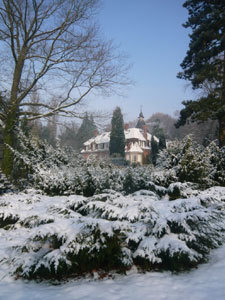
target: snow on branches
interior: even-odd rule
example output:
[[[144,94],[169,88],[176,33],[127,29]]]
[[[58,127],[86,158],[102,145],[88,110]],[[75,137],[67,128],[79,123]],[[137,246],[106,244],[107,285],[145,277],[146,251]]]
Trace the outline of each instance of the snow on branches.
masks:
[[[125,196],[118,192],[107,190],[101,194],[90,197],[74,195],[49,197],[30,189],[26,193],[10,194],[1,197],[0,208],[0,234],[1,238],[0,257],[0,269],[5,267],[10,274],[26,278],[55,279],[61,279],[70,276],[75,276],[96,270],[127,270],[134,264],[143,269],[158,269],[183,270],[194,266],[206,260],[210,249],[217,247],[224,241],[225,218],[225,196],[225,189],[221,187],[215,187],[202,192],[198,191],[198,195],[187,198],[170,201],[165,198],[160,199],[156,193],[144,190]]]

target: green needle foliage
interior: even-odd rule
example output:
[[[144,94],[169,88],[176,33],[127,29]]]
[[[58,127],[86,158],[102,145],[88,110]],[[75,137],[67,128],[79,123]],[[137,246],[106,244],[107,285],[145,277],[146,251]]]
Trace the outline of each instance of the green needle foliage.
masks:
[[[90,139],[90,138],[94,137],[94,134],[97,129],[96,124],[95,126],[94,120],[92,114],[89,118],[88,114],[86,114],[79,129],[78,130],[76,138],[77,140],[77,147],[79,150],[82,149],[83,145],[83,143]]]
[[[125,142],[124,125],[123,116],[119,107],[115,107],[117,108],[114,110],[112,119],[111,123],[112,127],[110,137],[110,142],[109,147],[111,157],[114,153],[114,155],[118,154],[122,157],[125,157]]]
[[[219,123],[219,142],[220,146],[225,146],[225,24],[225,16],[224,1],[218,0],[211,0],[207,1],[197,0],[187,0],[183,5],[188,11],[189,17],[184,27],[192,30],[190,37],[189,49],[181,65],[183,72],[178,73],[178,78],[182,78],[191,82],[193,89],[201,89],[204,95],[198,100],[183,101],[185,108],[181,110],[180,117],[176,125],[178,127],[185,124],[188,119],[203,121],[210,119],[217,119]]]

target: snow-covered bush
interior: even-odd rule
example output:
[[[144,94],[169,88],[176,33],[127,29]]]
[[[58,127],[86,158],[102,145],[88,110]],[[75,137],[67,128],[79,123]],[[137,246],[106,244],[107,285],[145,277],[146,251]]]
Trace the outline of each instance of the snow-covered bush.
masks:
[[[15,188],[7,178],[2,172],[0,169],[0,195],[4,194],[2,193],[10,192],[15,190]]]
[[[107,188],[114,188],[119,191],[122,187],[120,171],[118,168],[113,168],[109,163],[98,161],[93,158],[86,162],[83,158],[71,149],[66,148],[62,148],[57,145],[55,149],[50,145],[31,136],[26,136],[20,131],[18,132],[20,144],[19,150],[10,149],[13,151],[17,168],[23,171],[25,184],[42,190],[49,195],[60,195],[73,193],[88,196]]]
[[[170,200],[174,200],[180,198],[187,198],[189,197],[198,195],[198,189],[197,191],[198,186],[197,184],[189,182],[182,183],[180,182],[177,182],[170,184],[167,190]]]
[[[225,186],[225,147],[220,148],[214,143],[216,142],[211,142],[207,148],[206,149],[206,155],[207,155],[210,162],[211,167],[210,174],[210,179],[218,184],[222,186]]]
[[[85,215],[90,215],[97,218],[103,218],[111,221],[118,220],[123,222],[123,226],[126,228],[124,233],[126,238],[124,241],[127,248],[131,253],[130,259],[137,264],[148,268],[157,267],[168,268],[173,270],[193,266],[204,260],[210,248],[218,246],[223,240],[223,231],[224,221],[219,218],[225,213],[220,211],[224,204],[214,202],[213,207],[208,207],[210,199],[206,197],[206,204],[203,193],[200,202],[199,198],[180,199],[170,202],[167,200],[158,200],[158,196],[151,192],[147,192],[143,196],[141,192],[137,192],[130,196],[124,197],[118,194],[98,196],[93,197],[89,202],[83,205],[79,204],[77,211]]]
[[[175,140],[167,143],[167,147],[158,153],[157,162],[156,166],[163,169],[168,170],[175,168],[178,166],[181,159],[184,146],[184,140],[180,141],[179,140]]]
[[[31,136],[26,136],[20,131],[18,132],[20,144],[19,150],[12,149],[18,169],[23,170],[22,174],[24,175],[23,185],[27,187],[27,184],[43,191],[49,195],[64,195],[75,194],[89,196],[99,193],[106,189],[111,189],[128,194],[141,189],[152,189],[153,183],[149,184],[151,171],[150,167],[131,167],[123,168],[115,166],[108,161],[100,161],[93,157],[86,161],[71,149],[58,147],[54,148],[46,143]]]
[[[143,269],[159,269],[182,270],[194,266],[206,260],[210,249],[217,247],[224,241],[225,221],[225,188],[217,187],[201,192],[196,192],[196,196],[170,201],[165,198],[161,200],[155,192],[143,190],[126,196],[114,191],[107,190],[103,193],[88,198],[76,195],[51,197],[32,191],[15,195],[11,194],[2,197],[0,204],[0,234],[1,238],[0,257],[0,267],[17,276],[46,279],[51,278],[61,279],[70,276],[75,276],[97,270],[127,270],[134,264]]]
[[[151,189],[150,183],[151,179],[152,167],[150,166],[131,166],[133,167],[128,167],[123,169],[123,191],[127,194],[129,194],[139,190],[146,189]]]
[[[210,187],[210,180],[209,176],[211,169],[209,157],[205,152],[203,148],[197,144],[193,142],[190,136],[189,135],[186,139],[183,149],[182,153],[182,157],[180,160],[178,170],[178,177],[179,181],[184,182],[192,182],[201,184],[206,186],[209,185]]]
[[[203,188],[204,188],[216,185],[224,185],[225,179],[225,149],[219,149],[213,141],[207,148],[205,148],[197,144],[193,141],[191,136],[187,136],[181,141],[174,141],[169,143],[166,148],[159,153],[157,162],[157,166],[162,172],[155,172],[152,177],[152,180],[158,184],[168,187],[170,183],[181,182],[191,182],[199,184]]]
[[[163,169],[155,169],[151,174],[151,181],[155,183],[157,185],[166,188],[168,188],[171,183],[179,182],[178,181],[178,177],[176,173],[176,169],[171,169],[167,170]]]
[[[74,194],[88,196],[100,193],[105,189],[109,189],[129,194],[144,189],[156,192],[160,196],[166,195],[169,184],[179,182],[187,182],[198,183],[202,189],[216,185],[224,185],[225,174],[224,167],[225,163],[224,152],[213,144],[204,149],[193,143],[190,137],[188,137],[182,141],[171,142],[166,149],[160,152],[159,156],[158,165],[161,169],[154,170],[153,167],[147,166],[118,167],[111,164],[110,161],[99,161],[94,157],[86,161],[71,149],[63,148],[57,146],[55,149],[51,146],[30,136],[26,137],[23,133],[18,132],[20,144],[19,150],[13,150],[16,162],[19,170],[24,175],[23,186],[31,186],[40,189],[49,195],[67,195]],[[182,193],[178,193],[177,196],[182,195]]]

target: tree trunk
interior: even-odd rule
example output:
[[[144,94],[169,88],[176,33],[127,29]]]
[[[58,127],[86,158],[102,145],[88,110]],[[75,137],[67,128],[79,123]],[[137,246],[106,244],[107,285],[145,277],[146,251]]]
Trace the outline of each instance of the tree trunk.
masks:
[[[225,114],[219,118],[219,146],[221,147],[225,146]]]
[[[225,146],[225,52],[224,50],[223,57],[223,62],[222,85],[221,102],[221,107],[222,109],[219,115],[218,122],[219,120],[219,147],[221,147]]]
[[[26,49],[24,45],[17,60],[15,66],[12,85],[9,106],[6,113],[5,126],[3,133],[4,146],[3,150],[2,171],[8,176],[12,175],[13,165],[13,155],[11,151],[7,146],[8,145],[14,148],[16,141],[15,131],[15,127],[18,123],[19,103],[17,97],[19,89],[19,86],[21,79],[22,72],[24,65]]]
[[[16,142],[15,131],[15,127],[17,123],[17,108],[16,106],[12,108],[11,109],[9,113],[8,113],[6,118],[5,127],[3,131],[3,135],[4,143],[3,151],[2,170],[6,176],[10,176],[12,174],[13,166],[13,154],[9,148],[8,149],[7,145],[14,147]]]

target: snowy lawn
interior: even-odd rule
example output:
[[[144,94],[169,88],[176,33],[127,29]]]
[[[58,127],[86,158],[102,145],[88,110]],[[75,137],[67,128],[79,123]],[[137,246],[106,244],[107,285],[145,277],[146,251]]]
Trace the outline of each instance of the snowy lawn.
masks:
[[[44,283],[25,282],[21,280],[14,281],[8,278],[0,282],[0,299],[15,300],[46,299],[51,300],[73,300],[77,299],[82,300],[135,300],[139,299],[158,300],[224,300],[225,298],[225,246],[224,246],[212,252],[209,263],[200,265],[198,269],[176,275],[173,275],[169,272],[154,272],[143,274],[138,274],[134,273],[126,276],[118,276],[114,279],[106,279],[99,281],[88,280],[86,279],[76,281],[72,280],[67,283],[55,286]]]

